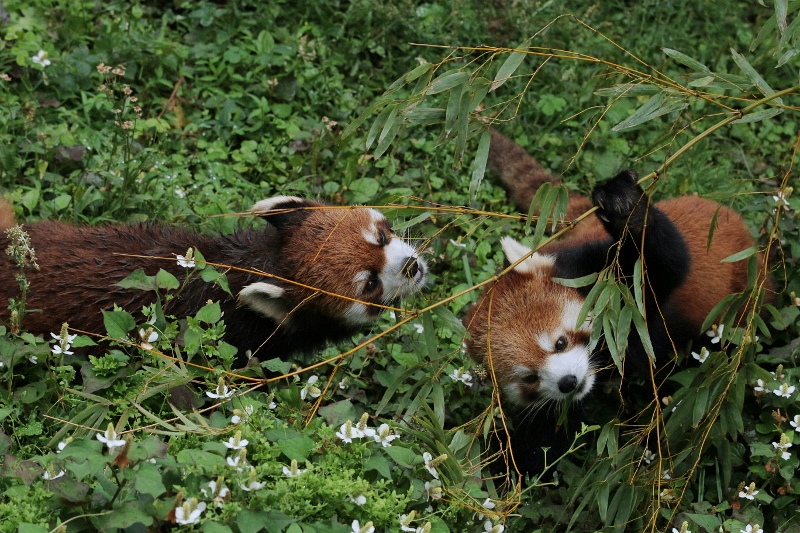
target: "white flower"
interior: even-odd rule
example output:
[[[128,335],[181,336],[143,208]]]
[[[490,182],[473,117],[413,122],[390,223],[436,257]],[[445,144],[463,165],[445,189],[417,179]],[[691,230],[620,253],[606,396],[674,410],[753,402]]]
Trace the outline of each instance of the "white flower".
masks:
[[[487,533],[503,533],[504,529],[504,525],[499,524],[493,525],[491,521],[486,521],[484,524],[484,531]]]
[[[196,262],[193,256],[193,250],[190,248],[185,256],[179,254],[176,256],[177,264],[182,267],[187,268],[195,268]]]
[[[745,498],[749,500],[754,500],[755,496],[760,492],[755,488],[755,483],[750,483],[750,486],[744,486],[742,490],[739,493],[739,498]]]
[[[249,481],[247,485],[243,484],[240,485],[241,489],[247,491],[252,491],[259,490],[265,486],[267,482],[260,482],[253,480],[254,481]]]
[[[692,357],[694,358],[701,363],[705,362],[707,359],[710,353],[705,347],[702,347],[700,353],[692,352],[691,353]]]
[[[791,397],[795,390],[795,386],[791,386],[787,383],[782,383],[778,389],[771,391],[776,395],[780,397],[789,398]]]
[[[411,522],[415,519],[416,512],[412,510],[409,514],[404,514],[400,515],[399,519],[401,530],[405,532],[409,532],[413,533],[416,532],[416,527],[411,526]]]
[[[706,334],[709,337],[711,337],[711,343],[714,344],[720,343],[723,333],[724,325],[716,325],[716,324],[712,326],[711,330],[707,331]]]
[[[48,54],[45,50],[40,50],[37,54],[31,57],[31,61],[36,64],[44,68],[50,65],[51,61],[47,58]]]
[[[490,498],[487,498],[482,504],[483,508],[488,511],[492,511],[496,506],[495,502]],[[485,514],[481,513],[477,513],[477,518],[480,520],[484,519]]]
[[[277,408],[277,403],[274,401],[270,401],[270,402],[267,407],[268,407],[269,410],[273,410]],[[248,406],[251,408],[251,413],[252,411],[252,406]]]
[[[780,453],[782,459],[787,460],[791,457],[791,453],[787,450],[793,445],[788,442],[784,442],[785,439],[781,438],[781,442],[773,442],[772,444],[776,451]]]
[[[153,330],[153,328],[149,328],[146,330],[140,327],[139,331],[139,335],[141,340],[140,347],[141,347],[147,350],[152,350],[153,348],[152,343],[158,339],[159,335],[157,331]]]
[[[355,426],[352,421],[348,420],[341,426],[339,431],[334,434],[344,442],[347,443],[351,443],[354,439],[358,439],[364,437],[364,433]]]
[[[424,486],[427,494],[427,501],[434,500],[440,500],[443,496],[443,490],[441,486],[441,481],[435,480],[431,482],[425,482]]]
[[[460,381],[467,386],[471,386],[472,382],[472,376],[469,372],[465,372],[462,368],[459,368],[447,375],[451,378],[457,381]]]
[[[206,502],[198,502],[196,498],[189,498],[179,507],[175,508],[175,519],[178,524],[185,525],[194,524],[199,520],[200,516],[206,509]]]
[[[669,480],[672,478],[670,470],[666,469],[662,471],[662,479],[665,480]]]
[[[438,472],[436,471],[434,462],[435,460],[429,452],[424,452],[422,456],[424,461],[424,466],[434,478],[438,480],[439,478]]]
[[[299,469],[297,461],[298,460],[292,459],[291,463],[289,467],[283,465],[283,472],[285,476],[292,477],[296,477],[306,472],[308,469]]]
[[[740,530],[740,533],[763,533],[763,529],[761,528],[759,524],[753,525],[748,524],[744,530]]]
[[[387,447],[391,446],[391,441],[399,437],[399,435],[393,434],[391,429],[388,424],[384,423],[385,424],[381,424],[373,436],[375,441],[381,443],[382,447]]]
[[[789,203],[785,196],[784,192],[779,190],[777,194],[772,196],[773,200],[778,204],[784,203],[784,207],[788,207]]]
[[[688,529],[688,522],[684,521],[680,529],[674,528],[672,529],[672,533],[691,533],[691,530]]]
[[[68,345],[72,344],[77,337],[79,335],[75,334],[67,334],[65,339],[62,339],[61,335],[51,332],[51,337],[55,340],[56,340],[60,342],[65,341]]]
[[[34,355],[32,355],[28,357],[29,361],[33,364],[37,364],[38,362],[38,357]]]
[[[43,479],[48,480],[53,480],[57,479],[61,477],[66,473],[63,469],[56,473],[51,469],[47,469],[42,475]]]
[[[645,448],[643,456],[643,460],[644,460],[646,464],[650,464],[657,457],[655,453],[651,452],[648,448]]]
[[[240,415],[236,414],[234,414],[231,418],[230,422],[233,424],[237,424],[241,423],[242,419]]]
[[[241,431],[237,431],[235,435],[228,440],[223,442],[223,445],[230,449],[237,450],[241,449],[246,447],[249,442],[247,439],[241,439]]]
[[[224,501],[230,494],[230,489],[223,484],[223,478],[220,477],[216,480],[209,481],[208,487],[201,488],[201,491],[206,498],[210,498],[217,503],[218,507],[222,505]]]
[[[116,448],[125,445],[125,439],[119,439],[117,434],[112,423],[109,423],[107,428],[104,433],[99,433],[95,436],[99,441],[104,443],[108,446],[110,453]]]
[[[242,472],[243,468],[246,464],[246,449],[242,448],[238,454],[230,456],[226,458],[226,462],[233,468],[238,472]]]
[[[411,324],[415,329],[417,334],[422,334],[424,330],[424,326],[421,324],[417,323],[413,323]]]
[[[375,533],[375,528],[372,521],[367,522],[362,528],[358,520],[354,520],[351,525],[352,527],[352,533]]]
[[[58,449],[56,453],[59,453],[64,450],[67,445],[72,441],[71,437],[66,440],[58,443],[57,446]]]
[[[366,502],[366,496],[362,494],[359,494],[355,496],[351,494],[348,494],[348,500],[355,504],[359,506],[363,506]]]
[[[209,397],[213,399],[225,399],[231,397],[236,392],[235,389],[229,389],[221,377],[216,387],[213,392],[208,390],[205,394]]]
[[[456,246],[454,247],[466,248],[468,244],[464,243],[460,243],[452,239],[449,240],[449,241],[451,245]]]
[[[791,421],[790,420],[790,425],[795,428],[795,431],[800,433],[800,415],[795,415]]]
[[[757,379],[757,383],[754,387],[754,391],[757,392],[764,392],[767,390],[765,382],[761,379]]]
[[[300,396],[303,401],[308,396],[312,398],[317,398],[323,393],[316,384],[319,379],[317,375],[312,375],[308,380],[305,385],[300,392]]]

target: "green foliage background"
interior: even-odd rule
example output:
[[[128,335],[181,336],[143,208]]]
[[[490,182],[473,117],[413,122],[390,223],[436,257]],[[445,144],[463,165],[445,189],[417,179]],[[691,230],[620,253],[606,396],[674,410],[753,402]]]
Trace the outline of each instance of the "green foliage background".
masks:
[[[714,124],[768,94],[797,85],[797,2],[611,1],[597,3],[404,1],[208,2],[10,0],[0,6],[0,194],[12,202],[21,221],[49,218],[92,224],[157,220],[225,233],[249,220],[214,215],[243,212],[257,200],[282,193],[309,196],[334,202],[379,205],[428,255],[433,281],[430,291],[404,305],[411,310],[445,302],[420,316],[387,316],[370,332],[304,360],[271,360],[267,369],[283,374],[335,356],[392,327],[397,327],[338,362],[264,385],[227,375],[233,354],[219,341],[224,323],[211,306],[189,320],[190,345],[176,343],[179,325],[169,320],[154,350],[203,363],[208,369],[183,365],[127,343],[71,366],[51,351],[57,341],[13,334],[0,324],[0,454],[0,531],[161,530],[171,522],[173,509],[195,498],[209,504],[193,527],[205,531],[351,531],[372,522],[381,531],[419,528],[423,531],[588,531],[741,531],[760,523],[766,531],[800,531],[796,445],[784,460],[773,443],[797,443],[798,390],[783,398],[772,392],[784,383],[798,387],[799,202],[792,193],[797,124],[794,92],[755,111],[753,116],[699,139]],[[467,290],[501,270],[500,236],[538,237],[534,225],[499,215],[515,213],[503,190],[488,176],[480,140],[489,119],[574,189],[585,192],[621,168],[654,171],[683,147],[692,147],[673,161],[653,188],[656,198],[697,193],[730,205],[744,214],[763,247],[772,241],[779,295],[773,308],[742,331],[729,328],[729,355],[717,351],[703,364],[684,356],[673,379],[674,401],[662,411],[646,396],[621,409],[613,391],[598,398],[591,422],[598,424],[555,469],[524,485],[494,476],[481,462],[486,433],[498,419],[489,381],[467,386],[447,376],[458,368],[478,374],[462,350],[464,331],[458,321],[476,294]],[[389,447],[364,440],[344,444],[336,429],[367,414],[370,427],[387,421],[400,437]],[[123,463],[94,437],[110,423],[129,438]],[[109,335],[138,339],[134,318],[122,312],[108,317]],[[232,438],[246,438],[249,469],[230,467],[236,455],[222,444]],[[150,283],[167,299],[183,280],[161,278]],[[620,299],[609,296],[605,312],[610,322],[621,313]],[[219,380],[237,391],[231,398],[212,398],[203,393],[223,389]],[[97,71],[99,65],[124,66],[124,74]],[[438,482],[425,466],[425,453],[435,460]],[[267,483],[259,491],[241,489],[252,481]],[[307,470],[299,476],[286,476],[284,468]],[[753,500],[739,495],[753,482]],[[514,56],[508,46],[537,53]],[[42,50],[50,65],[32,61]]]

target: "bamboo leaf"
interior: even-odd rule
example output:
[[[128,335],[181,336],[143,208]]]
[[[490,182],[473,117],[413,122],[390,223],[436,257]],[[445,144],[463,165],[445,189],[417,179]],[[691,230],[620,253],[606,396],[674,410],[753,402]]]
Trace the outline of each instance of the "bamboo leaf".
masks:
[[[513,74],[517,69],[525,58],[526,54],[522,52],[511,52],[501,66],[497,74],[491,84],[489,90],[490,93],[503,85]]]
[[[667,55],[678,62],[695,70],[710,73],[710,69],[701,62],[692,58],[691,57],[676,50],[664,47],[661,50]]]
[[[431,83],[424,92],[424,94],[429,95],[437,94],[457,86],[465,82],[469,78],[469,74],[460,70],[453,70],[443,74],[432,81]]]
[[[775,15],[777,27],[781,36],[785,33],[787,29],[788,0],[775,0]]]
[[[384,100],[380,100],[370,105],[361,115],[360,115],[346,127],[342,133],[343,138],[346,138],[353,134],[363,123],[379,109],[384,106],[388,105],[391,101]]]
[[[402,119],[397,114],[398,108],[395,106],[389,114],[380,135],[378,139],[378,144],[373,154],[375,158],[379,158],[384,153],[396,136],[402,123]]]
[[[750,247],[746,249],[722,259],[723,262],[736,262],[747,258],[752,256],[757,253],[757,247]]]
[[[647,102],[634,112],[631,116],[614,126],[611,130],[617,132],[627,130],[638,126],[644,123],[669,113],[683,109],[688,106],[688,102],[679,100],[677,98],[665,96],[665,93],[659,93],[652,96]]]
[[[766,96],[773,95],[775,92],[767,83],[763,78],[750,64],[745,57],[731,48],[731,53],[735,63],[736,63],[750,81]],[[783,102],[781,98],[775,98],[774,102],[779,105],[783,105]]]
[[[469,186],[469,194],[472,199],[476,198],[478,190],[484,178],[487,165],[491,137],[490,130],[486,129],[481,135],[473,164],[473,171]]]
[[[739,119],[735,120],[733,123],[739,124],[746,123],[754,123],[763,120],[769,119],[782,113],[784,110],[780,108],[769,108],[767,109],[762,109],[758,111],[748,114]]]
[[[365,144],[365,149],[369,150],[381,131],[382,131],[390,114],[396,111],[396,104],[387,105],[379,114],[378,114],[368,132]]]

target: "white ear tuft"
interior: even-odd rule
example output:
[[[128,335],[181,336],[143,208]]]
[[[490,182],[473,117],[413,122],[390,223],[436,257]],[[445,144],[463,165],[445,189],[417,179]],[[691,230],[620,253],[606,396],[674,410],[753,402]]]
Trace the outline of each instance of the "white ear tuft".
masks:
[[[277,197],[268,198],[260,201],[253,205],[249,211],[253,214],[260,215],[266,213],[275,209],[283,204],[291,204],[304,203],[305,199],[295,196],[275,196]]]
[[[523,257],[529,254],[529,256],[516,266],[514,270],[521,273],[535,273],[554,266],[555,262],[552,256],[536,253],[531,254],[532,250],[509,236],[501,239],[501,244],[504,252],[509,263],[515,263]]]
[[[239,303],[260,314],[278,321],[282,321],[286,316],[288,312],[287,306],[283,299],[285,291],[279,286],[269,282],[257,282],[246,286],[239,292],[238,297]]]

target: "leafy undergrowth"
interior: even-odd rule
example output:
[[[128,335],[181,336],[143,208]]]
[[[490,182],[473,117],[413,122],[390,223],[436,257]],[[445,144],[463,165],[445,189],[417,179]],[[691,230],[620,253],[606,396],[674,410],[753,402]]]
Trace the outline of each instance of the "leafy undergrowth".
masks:
[[[552,1],[534,9],[513,3],[309,2],[87,2],[6,2],[0,8],[0,193],[12,202],[20,219],[58,218],[78,223],[160,220],[227,233],[246,220],[215,215],[242,212],[260,198],[281,194],[315,196],[330,202],[376,204],[428,254],[432,280],[429,291],[348,343],[300,358],[276,354],[256,369],[234,370],[235,350],[222,341],[224,318],[213,301],[185,321],[166,316],[157,303],[134,315],[118,310],[105,313],[106,331],[78,334],[57,324],[44,340],[25,333],[24,285],[10,306],[21,319],[0,325],[0,531],[158,531],[179,525],[205,531],[552,531],[800,531],[798,452],[800,429],[798,197],[792,191],[796,122],[796,20],[784,28],[781,6],[605,2],[559,17],[574,6]],[[547,167],[564,174],[568,187],[585,192],[623,167],[659,171],[656,197],[698,193],[742,211],[774,268],[776,299],[736,329],[731,315],[710,317],[725,351],[686,353],[657,397],[646,383],[622,405],[615,386],[599,387],[586,411],[587,425],[571,451],[537,479],[521,481],[497,468],[511,459],[485,443],[504,420],[486,368],[476,367],[463,352],[464,329],[458,320],[475,297],[475,286],[504,268],[498,238],[508,233],[541,245],[545,224],[515,216],[504,192],[484,176],[487,122],[513,137]],[[634,303],[610,281],[594,304],[595,340],[614,337]],[[169,301],[193,275],[220,284],[225,277],[200,260],[181,278],[132,274],[130,282]],[[764,296],[756,290],[733,302],[733,308]],[[480,48],[419,47],[411,42]],[[16,250],[22,276],[26,250]],[[732,259],[753,262],[753,250]]]

